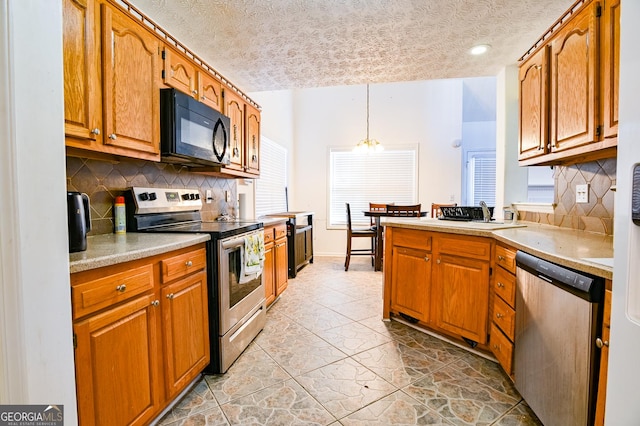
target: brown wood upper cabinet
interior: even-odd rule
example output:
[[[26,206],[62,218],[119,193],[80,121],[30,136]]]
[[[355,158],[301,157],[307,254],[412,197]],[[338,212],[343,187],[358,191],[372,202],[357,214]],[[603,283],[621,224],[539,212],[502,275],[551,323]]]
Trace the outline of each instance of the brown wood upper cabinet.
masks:
[[[222,85],[220,81],[212,75],[201,69],[184,55],[169,47],[165,47],[162,54],[164,66],[163,65],[162,77],[165,84],[192,96],[195,99],[205,104],[218,111],[222,111]]]
[[[550,31],[552,35],[538,48],[522,62],[519,73],[520,89],[520,135],[519,158],[521,165],[545,164],[567,164],[616,156],[617,136],[618,46],[619,0],[608,2],[586,0],[581,7],[577,7],[580,1],[560,19],[564,23],[556,23]]]
[[[157,161],[160,157],[159,142],[159,41],[153,34],[115,7],[93,0],[64,0],[63,5],[64,32],[63,37],[65,116],[66,145],[72,148]]]

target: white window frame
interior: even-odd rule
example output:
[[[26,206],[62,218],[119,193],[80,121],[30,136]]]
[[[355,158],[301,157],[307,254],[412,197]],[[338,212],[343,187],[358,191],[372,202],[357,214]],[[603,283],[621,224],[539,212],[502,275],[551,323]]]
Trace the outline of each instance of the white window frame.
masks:
[[[419,167],[419,144],[387,146],[384,151],[370,154],[355,153],[350,147],[328,147],[327,212],[327,229],[346,229],[346,212],[345,203],[350,202],[353,225],[368,225],[371,220],[362,214],[362,210],[368,210],[370,202],[381,203],[416,204],[418,199]],[[395,157],[401,163],[395,175],[391,168],[390,160]],[[358,166],[367,176],[353,176],[351,172],[357,172]],[[335,173],[341,173],[340,167],[344,172],[347,168],[350,172],[339,175],[340,185],[336,181]],[[398,190],[398,182],[406,180],[406,184],[400,184],[403,190]],[[368,183],[363,186],[362,182]],[[337,163],[338,159],[342,164]]]
[[[495,164],[496,159],[496,150],[471,150],[466,152],[466,194],[467,204],[472,205],[478,205],[480,200],[475,200],[475,179],[474,160],[477,158],[493,158]],[[486,202],[487,202],[487,205],[495,207],[496,193],[495,194],[496,182],[496,168],[494,165],[493,172],[493,185],[488,185],[494,189],[493,200],[487,199],[481,200]]]

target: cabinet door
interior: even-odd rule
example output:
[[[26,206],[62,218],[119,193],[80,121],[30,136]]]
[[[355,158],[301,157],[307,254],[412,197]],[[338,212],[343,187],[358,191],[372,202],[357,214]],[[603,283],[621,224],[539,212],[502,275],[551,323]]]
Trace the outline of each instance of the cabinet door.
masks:
[[[431,295],[431,253],[422,250],[393,246],[392,251],[391,304],[392,310],[412,317],[423,322],[429,322],[430,314],[429,299]]]
[[[247,171],[254,174],[259,175],[260,171],[260,111],[247,103],[246,106],[246,130],[247,134],[246,147],[246,159]]]
[[[304,234],[305,238],[305,261],[310,261],[311,263],[313,256],[313,239],[312,228],[310,227],[305,230]]]
[[[230,90],[224,90],[225,109],[224,113],[230,118],[230,145],[231,151],[230,164],[226,167],[233,169],[244,171],[244,128],[245,124],[244,115],[245,114],[244,103],[240,97]]]
[[[487,333],[489,294],[489,262],[479,260],[448,255],[438,255],[437,270],[433,286],[432,307],[432,318],[436,326],[442,329],[483,344],[487,342]]]
[[[110,6],[102,4],[102,39],[104,91],[103,93],[105,144],[114,147],[127,149],[129,156],[136,156],[131,150],[144,153],[138,156],[148,159],[159,159],[159,62],[159,41],[142,26]],[[151,157],[145,154],[155,154]]]
[[[550,129],[551,151],[559,151],[587,144],[597,140],[596,133],[596,102],[598,53],[599,43],[597,29],[596,9],[600,3],[594,2],[572,18],[571,22],[554,36],[551,42],[551,67],[551,99],[550,110],[551,124]]]
[[[217,111],[221,112],[223,111],[222,98],[222,87],[221,82],[211,75],[201,70],[198,74],[198,86],[199,100]]]
[[[288,285],[288,253],[287,242],[286,238],[277,241],[275,245],[275,278],[276,294],[279,295],[285,290]]]
[[[95,0],[64,0],[63,5],[63,61],[64,83],[65,135],[72,138],[67,141],[67,145],[90,149],[101,146],[102,137],[101,132],[102,128],[99,65],[99,38],[97,34],[100,22],[96,22]]]
[[[165,360],[166,390],[169,398],[177,394],[199,374],[209,364],[210,354],[208,320],[207,282],[206,271],[203,271],[164,287],[161,292],[161,301],[163,325],[162,329]]]
[[[162,74],[164,83],[169,86],[197,98],[198,93],[197,88],[197,72],[195,64],[191,62],[185,57],[169,48],[163,49],[163,70]]]
[[[265,290],[265,294],[266,302],[267,306],[271,304],[275,300],[276,296],[275,273],[274,244],[273,242],[265,244],[265,246],[263,271]]]
[[[603,90],[603,103],[602,107],[603,121],[603,137],[608,138],[617,137],[618,128],[619,71],[620,13],[620,0],[608,0],[604,5],[601,30],[602,34],[601,67]]]
[[[159,407],[162,392],[158,362],[160,354],[157,331],[157,308],[151,304],[155,301],[153,295],[146,295],[74,324],[74,330],[77,340],[77,347],[75,351],[76,378],[79,424],[86,425],[102,424],[125,425],[147,424]]]
[[[523,63],[519,70],[520,113],[519,154],[519,160],[535,157],[546,153],[548,148],[548,48],[545,46]]]

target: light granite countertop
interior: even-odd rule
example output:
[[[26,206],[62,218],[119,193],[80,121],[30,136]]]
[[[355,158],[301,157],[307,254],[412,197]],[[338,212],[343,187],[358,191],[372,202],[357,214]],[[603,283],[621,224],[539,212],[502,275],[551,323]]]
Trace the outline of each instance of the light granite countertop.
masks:
[[[523,251],[546,260],[563,266],[606,278],[611,279],[613,275],[613,237],[595,233],[527,222],[510,223],[456,222],[450,222],[431,219],[399,218],[383,218],[382,225],[389,226],[477,236],[490,237]]]
[[[187,247],[210,240],[210,236],[206,234],[153,233],[137,233],[129,232],[125,234],[106,234],[87,237],[87,250],[69,254],[70,266],[70,273],[79,272],[152,256]]]

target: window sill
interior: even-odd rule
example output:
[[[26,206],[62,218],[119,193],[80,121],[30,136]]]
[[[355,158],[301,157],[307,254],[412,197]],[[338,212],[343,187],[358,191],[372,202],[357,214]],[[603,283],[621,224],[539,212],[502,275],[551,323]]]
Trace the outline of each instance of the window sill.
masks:
[[[513,203],[512,205],[519,211],[523,211],[541,213],[552,214],[554,213],[555,203]]]

